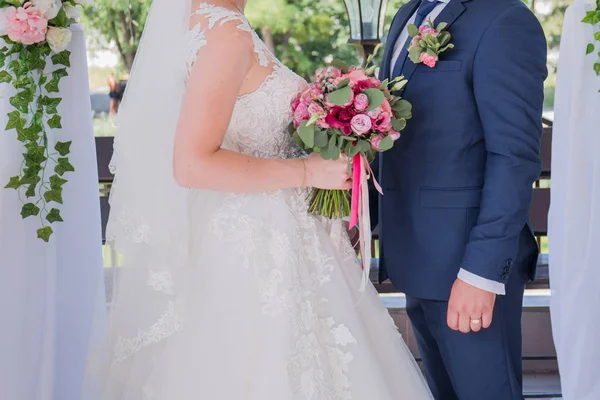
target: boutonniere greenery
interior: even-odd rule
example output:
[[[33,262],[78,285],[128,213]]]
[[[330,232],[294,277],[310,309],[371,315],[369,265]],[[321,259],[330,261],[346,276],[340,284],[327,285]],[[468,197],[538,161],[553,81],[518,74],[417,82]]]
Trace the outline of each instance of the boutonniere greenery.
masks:
[[[451,42],[451,35],[447,30],[448,24],[443,22],[435,26],[431,19],[427,24],[419,27],[411,23],[407,28],[409,34],[412,38],[408,49],[409,57],[415,64],[422,63],[433,69],[439,60],[440,54],[455,47]]]

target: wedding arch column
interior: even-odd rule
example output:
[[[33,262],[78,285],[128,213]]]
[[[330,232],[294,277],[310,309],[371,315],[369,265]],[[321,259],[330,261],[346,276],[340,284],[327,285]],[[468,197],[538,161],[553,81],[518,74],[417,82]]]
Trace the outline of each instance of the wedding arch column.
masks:
[[[0,333],[0,400],[77,400],[81,398],[83,375],[88,349],[100,330],[92,327],[93,317],[104,312],[104,297],[102,279],[101,230],[95,147],[93,132],[84,32],[75,25],[70,46],[71,60],[69,75],[62,80],[60,88],[63,99],[59,109],[62,120],[61,140],[72,140],[70,159],[76,170],[68,174],[68,183],[63,186],[64,207],[60,208],[64,222],[53,224],[54,233],[48,244],[37,238],[36,231],[40,223],[39,218],[21,219],[20,212],[22,204],[14,190],[0,188],[0,303],[3,308]],[[0,102],[0,186],[4,186],[20,167],[23,149],[14,131],[4,131],[10,96],[5,92]]]
[[[575,0],[566,12],[561,45],[555,104],[555,119],[553,137],[551,197],[549,225],[550,281],[552,291],[551,310],[554,339],[558,356],[564,400],[600,400],[600,381],[597,376],[600,365],[600,319],[598,315],[600,308],[600,185],[600,79],[592,69],[600,48],[600,42],[596,42],[596,49],[593,54],[586,56],[586,46],[593,41],[594,27],[581,22],[587,12],[595,8],[595,0]]]

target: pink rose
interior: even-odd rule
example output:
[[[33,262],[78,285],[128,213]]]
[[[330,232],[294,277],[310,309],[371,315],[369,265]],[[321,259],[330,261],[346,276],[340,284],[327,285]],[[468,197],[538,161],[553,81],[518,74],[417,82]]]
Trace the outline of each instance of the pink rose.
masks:
[[[387,113],[391,115],[392,115],[392,111],[391,106],[387,100],[384,100],[380,107],[382,111]]]
[[[373,136],[370,140],[370,142],[374,150],[378,151],[382,151],[381,150],[379,147],[379,142],[384,139],[384,136],[382,135],[375,135],[377,136]]]
[[[357,111],[363,111],[367,109],[369,105],[369,101],[367,96],[364,94],[359,94],[355,97],[354,102],[354,106]]]
[[[372,127],[372,122],[370,118],[365,114],[357,114],[352,118],[351,122],[351,126],[354,132],[360,135],[368,133]]]
[[[368,80],[369,78],[365,73],[365,71],[361,69],[351,69],[348,73],[344,75],[344,78],[349,78],[350,80],[350,86],[353,86],[359,82],[364,80]]]
[[[368,112],[367,113],[368,116],[374,120],[375,120],[378,118],[382,111],[381,107],[379,107],[375,109]]]
[[[291,103],[292,110],[294,110],[295,111],[300,103],[300,97],[296,97]]]
[[[401,133],[395,131],[391,131],[389,135],[390,136],[391,136],[394,141],[398,140],[401,136]]]
[[[48,21],[42,17],[41,13],[34,7],[30,3],[26,3],[24,7],[14,8],[16,7],[9,7],[4,10],[3,18],[5,19],[6,32],[9,38],[13,41],[28,45],[41,42],[45,40],[48,25]]]
[[[419,57],[419,61],[431,68],[434,68],[437,62],[438,58],[437,56],[433,56],[427,53],[428,52],[423,52]]]
[[[312,117],[313,115],[320,114],[324,113],[324,109],[317,103],[315,102],[311,102],[308,107],[307,110],[309,115]]]
[[[374,121],[373,126],[376,131],[383,132],[387,132],[391,127],[391,116],[389,113],[385,112],[381,112],[381,113],[378,118]]]
[[[437,36],[439,32],[435,29],[432,28],[428,26],[421,26],[419,29],[420,34],[424,37],[425,35],[430,34],[435,37],[436,36]]]

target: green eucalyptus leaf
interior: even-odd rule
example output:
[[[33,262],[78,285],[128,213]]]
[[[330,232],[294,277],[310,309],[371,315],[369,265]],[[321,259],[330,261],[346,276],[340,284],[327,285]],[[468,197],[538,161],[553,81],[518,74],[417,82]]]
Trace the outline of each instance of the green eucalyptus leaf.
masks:
[[[424,52],[423,48],[417,47],[415,47],[409,50],[409,58],[412,62],[416,64],[420,63],[420,59],[419,61],[420,55]]]
[[[37,232],[38,238],[44,240],[45,242],[49,242],[49,240],[53,232],[52,228],[48,226],[47,226],[37,230]]]
[[[378,146],[381,151],[385,151],[390,150],[393,146],[393,139],[390,137],[392,136],[386,136],[386,137],[380,140]]]
[[[299,136],[302,140],[307,148],[313,148],[315,143],[314,141],[315,127],[314,125],[308,125],[306,121],[302,121],[298,129]]]
[[[54,208],[52,208],[48,213],[46,216],[46,220],[51,223],[58,222],[63,222],[63,220],[58,209]]]
[[[359,140],[357,146],[359,152],[364,153],[365,153],[371,149],[371,143],[366,140]]]
[[[415,24],[410,24],[407,26],[408,34],[412,37],[414,37],[419,35],[420,34],[419,29]]]
[[[338,89],[340,89],[349,85],[350,81],[350,79],[348,78],[346,78],[344,79],[338,83],[337,88]]]
[[[371,111],[376,109],[382,105],[385,100],[384,94],[382,90],[375,88],[369,88],[363,92],[368,98],[369,102],[369,106],[367,111]]]
[[[393,107],[393,111],[395,111],[396,115],[397,118],[401,118],[410,119],[410,118],[412,114],[412,104],[407,101],[403,99],[402,99],[395,103]]]
[[[314,142],[316,146],[322,148],[328,145],[328,137],[326,132],[322,130],[318,129],[316,130],[315,131],[314,138]]]
[[[350,87],[347,86],[340,89],[336,90],[331,93],[327,94],[327,101],[332,104],[339,106],[343,106],[349,103],[352,97],[353,92]]]
[[[392,126],[395,131],[400,132],[405,129],[406,125],[407,124],[406,119],[401,118],[401,119],[392,118],[391,122]]]
[[[440,32],[444,31],[448,26],[448,23],[444,22],[442,22],[438,24],[436,28],[437,31]]]
[[[337,59],[334,59],[331,63],[332,66],[341,70],[343,72],[341,73],[346,73],[349,71],[349,67],[346,63],[341,60]]]

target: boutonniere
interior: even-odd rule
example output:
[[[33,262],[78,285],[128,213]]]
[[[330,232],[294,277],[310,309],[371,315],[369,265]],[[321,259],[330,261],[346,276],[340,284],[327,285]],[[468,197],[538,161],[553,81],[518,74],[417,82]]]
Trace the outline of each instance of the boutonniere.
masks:
[[[433,21],[429,21],[426,25],[424,25],[419,28],[414,24],[410,24],[407,29],[409,34],[412,38],[408,50],[410,60],[416,64],[422,63],[431,68],[435,67],[439,59],[440,54],[455,47],[451,42],[451,34],[445,30],[448,26],[444,21],[435,27]]]

